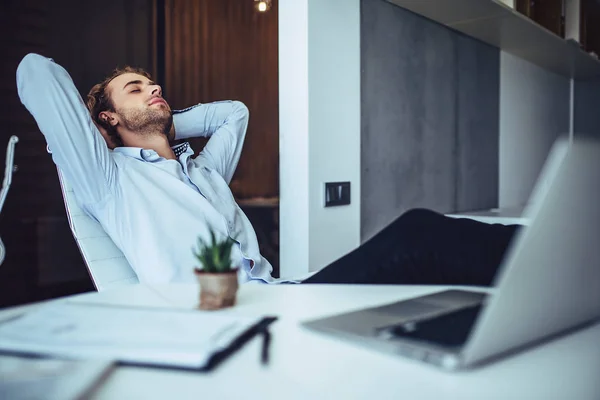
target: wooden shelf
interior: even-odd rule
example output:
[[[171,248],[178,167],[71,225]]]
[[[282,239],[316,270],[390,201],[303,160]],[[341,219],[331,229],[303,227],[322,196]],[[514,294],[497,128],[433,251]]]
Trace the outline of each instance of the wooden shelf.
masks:
[[[245,207],[262,208],[273,208],[279,206],[279,197],[258,197],[254,198],[237,199],[236,201],[239,206],[243,208]]]
[[[496,0],[386,0],[389,2],[489,44],[541,67],[564,76],[580,79],[600,77],[600,61],[580,49],[577,44],[570,43],[515,10]]]

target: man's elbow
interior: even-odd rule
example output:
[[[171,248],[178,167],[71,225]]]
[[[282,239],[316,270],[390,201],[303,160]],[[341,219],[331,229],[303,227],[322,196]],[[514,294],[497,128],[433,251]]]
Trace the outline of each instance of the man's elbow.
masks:
[[[36,71],[40,69],[40,67],[46,63],[51,62],[48,58],[35,53],[30,53],[25,55],[18,65],[16,73],[18,83],[24,82],[26,76],[32,75]]]
[[[249,110],[246,105],[242,102],[237,100],[232,102],[233,106],[233,113],[239,120],[243,120],[247,121],[249,118]]]
[[[21,60],[17,68],[16,74],[17,90],[20,98],[23,100],[23,95],[27,87],[34,85],[35,81],[43,74],[44,66],[52,62],[50,59],[35,53],[29,53]]]

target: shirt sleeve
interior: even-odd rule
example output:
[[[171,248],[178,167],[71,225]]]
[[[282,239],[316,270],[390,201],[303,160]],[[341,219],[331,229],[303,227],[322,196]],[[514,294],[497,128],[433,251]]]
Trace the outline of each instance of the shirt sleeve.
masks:
[[[182,139],[200,136],[210,138],[205,147],[198,157],[199,161],[213,168],[229,183],[234,175],[240,158],[247,129],[249,117],[248,108],[240,101],[222,101],[212,103],[200,104],[181,111],[174,111],[175,139]]]
[[[79,201],[84,205],[100,202],[112,191],[116,177],[116,167],[105,141],[92,120],[89,112],[67,71],[51,59],[35,54],[27,54],[18,65],[16,77],[18,92],[21,101],[35,119],[51,150],[53,160],[63,173],[73,188]]]

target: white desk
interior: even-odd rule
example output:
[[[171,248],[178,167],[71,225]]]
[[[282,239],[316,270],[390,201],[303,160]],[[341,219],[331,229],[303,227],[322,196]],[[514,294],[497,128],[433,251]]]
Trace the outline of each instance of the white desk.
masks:
[[[522,225],[529,225],[529,219],[523,215],[524,207],[518,206],[520,207],[495,208],[486,210],[477,210],[446,214],[446,216],[457,218],[468,218],[487,223],[496,224],[494,223],[509,225],[515,224]]]
[[[271,328],[273,335],[270,365],[263,367],[259,362],[261,340],[257,338],[210,374],[129,367],[119,367],[95,394],[96,399],[135,398],[220,398],[269,398],[396,399],[493,399],[600,399],[600,323],[582,330],[470,372],[451,373],[414,361],[372,351],[365,348],[298,327],[298,321],[393,301],[443,289],[439,287],[408,286],[310,285],[243,285],[240,289],[237,307],[219,312],[243,315],[275,314],[281,318]],[[193,308],[197,303],[197,285],[183,285],[147,286],[137,285],[106,292],[80,295],[56,301],[72,301],[99,304],[122,304],[152,307]],[[1,318],[11,310],[5,310],[0,313]]]

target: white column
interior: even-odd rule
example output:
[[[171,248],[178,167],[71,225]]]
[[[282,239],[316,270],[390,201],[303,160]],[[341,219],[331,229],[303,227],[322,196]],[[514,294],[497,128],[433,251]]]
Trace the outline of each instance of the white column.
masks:
[[[308,94],[309,90],[308,71],[308,0],[280,0],[278,6],[279,28],[279,100],[280,192],[280,271],[282,277],[296,276],[308,272],[309,243],[308,239],[309,229],[309,157],[308,159],[309,135]]]
[[[319,269],[357,247],[360,241],[360,0],[279,0],[279,81],[280,127],[280,254],[281,276],[286,277],[296,276]],[[346,206],[324,208],[324,183],[330,181],[351,181],[351,204]]]

